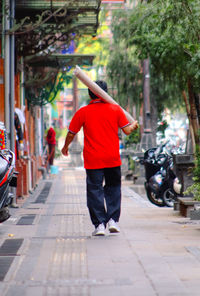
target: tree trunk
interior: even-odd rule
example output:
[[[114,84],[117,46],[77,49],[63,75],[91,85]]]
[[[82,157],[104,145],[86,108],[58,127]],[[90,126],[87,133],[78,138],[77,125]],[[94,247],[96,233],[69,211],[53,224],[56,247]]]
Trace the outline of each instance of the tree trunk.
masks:
[[[156,146],[156,141],[157,125],[158,119],[157,104],[156,100],[152,97],[151,98],[151,122],[152,134],[152,138],[153,146]]]
[[[198,120],[198,126],[200,126],[200,95],[196,93],[194,93],[195,103],[197,112]]]
[[[193,87],[190,80],[188,80],[188,91],[189,97],[190,111],[190,115],[191,123],[193,128],[195,141],[196,144],[200,144],[199,139],[199,134],[198,136],[199,131],[198,120],[197,111],[195,102],[195,98],[194,94]]]
[[[192,144],[193,152],[195,152],[195,140],[193,127],[191,121],[190,107],[188,101],[187,96],[185,91],[182,92],[182,93],[186,108],[186,110],[189,122],[189,128]]]

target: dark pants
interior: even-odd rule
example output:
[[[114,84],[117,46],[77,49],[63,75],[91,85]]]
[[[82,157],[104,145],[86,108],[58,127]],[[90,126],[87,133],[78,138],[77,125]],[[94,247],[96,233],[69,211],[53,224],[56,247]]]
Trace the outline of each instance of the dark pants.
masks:
[[[121,167],[112,167],[114,168],[94,169],[86,169],[87,179],[86,178],[87,184],[87,205],[89,210],[90,216],[92,222],[95,227],[102,223],[106,224],[111,218],[116,222],[120,221],[119,220],[121,208]],[[105,184],[103,187],[103,182],[105,179]]]
[[[49,160],[49,165],[53,165],[55,154],[55,149],[56,145],[54,144],[48,144],[49,148],[49,158],[48,156]]]

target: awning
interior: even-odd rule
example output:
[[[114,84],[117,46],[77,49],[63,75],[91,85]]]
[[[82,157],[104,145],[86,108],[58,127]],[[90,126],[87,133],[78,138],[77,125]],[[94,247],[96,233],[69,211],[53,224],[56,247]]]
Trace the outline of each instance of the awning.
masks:
[[[65,6],[63,5],[67,5],[68,9],[79,9],[98,8],[99,4],[100,1],[98,0],[17,0],[16,3],[16,8],[21,9],[43,10],[44,9],[55,9]]]
[[[25,88],[40,88],[45,86],[57,76],[58,72],[64,72],[69,78],[68,71],[72,68],[76,66],[76,65],[89,67],[92,66],[95,55],[73,54],[55,54],[47,56],[36,56],[33,58],[26,57],[25,62],[27,66],[31,67],[31,70],[25,72],[26,77],[25,82]]]
[[[91,66],[95,57],[95,55],[75,54],[51,54],[53,55],[45,56],[36,56],[33,58],[26,58],[25,61],[28,65],[35,68],[38,67],[48,67],[60,69],[62,71],[63,68],[68,66],[72,67],[76,65],[85,66]]]
[[[32,0],[16,0],[15,18],[16,22],[10,32],[15,34],[16,40],[17,55],[24,56],[36,55],[41,52],[46,51],[52,52],[52,48],[54,49],[57,42],[61,42],[66,45],[76,38],[79,38],[83,35],[95,35],[98,27],[98,18],[101,0],[67,0],[63,1],[57,0],[46,0],[42,1]]]
[[[34,18],[36,23],[41,18],[41,25],[49,24],[58,24],[63,23],[63,26],[66,22],[66,18],[70,18],[70,22],[74,23],[74,26],[80,26],[84,27],[85,34],[95,34],[98,26],[98,16],[100,8],[101,0],[67,0],[63,1],[57,0],[48,0],[44,1],[30,0],[16,0],[16,6],[15,17],[18,23],[27,17],[33,22]],[[55,13],[59,13],[54,16],[49,17],[50,15]],[[25,30],[25,26],[22,26],[20,30]],[[44,20],[48,18],[49,16],[48,22]],[[28,25],[28,18],[26,21]],[[42,24],[42,20],[44,23]],[[63,10],[66,9],[66,11]]]

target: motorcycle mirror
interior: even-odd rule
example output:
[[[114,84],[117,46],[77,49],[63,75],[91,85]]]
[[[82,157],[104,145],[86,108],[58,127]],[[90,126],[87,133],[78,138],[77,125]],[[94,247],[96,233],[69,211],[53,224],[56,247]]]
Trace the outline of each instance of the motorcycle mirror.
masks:
[[[138,157],[137,156],[133,156],[132,158],[131,156],[132,160],[137,161],[138,159]]]

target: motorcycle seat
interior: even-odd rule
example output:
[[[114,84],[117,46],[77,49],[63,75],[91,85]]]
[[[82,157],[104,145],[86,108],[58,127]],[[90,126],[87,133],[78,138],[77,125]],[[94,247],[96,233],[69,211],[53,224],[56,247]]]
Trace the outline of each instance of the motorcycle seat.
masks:
[[[0,157],[0,183],[1,181],[5,175],[9,167],[9,164],[4,158]]]

